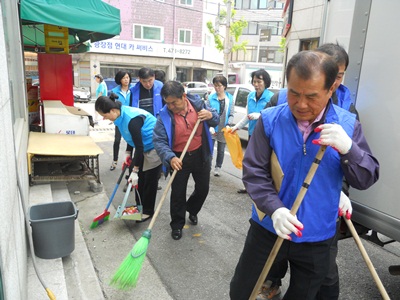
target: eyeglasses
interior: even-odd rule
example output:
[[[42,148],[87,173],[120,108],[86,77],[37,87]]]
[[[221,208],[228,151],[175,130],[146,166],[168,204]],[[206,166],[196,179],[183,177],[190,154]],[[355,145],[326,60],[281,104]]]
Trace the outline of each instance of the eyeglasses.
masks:
[[[214,85],[214,89],[215,88],[225,87],[221,84],[219,85]]]

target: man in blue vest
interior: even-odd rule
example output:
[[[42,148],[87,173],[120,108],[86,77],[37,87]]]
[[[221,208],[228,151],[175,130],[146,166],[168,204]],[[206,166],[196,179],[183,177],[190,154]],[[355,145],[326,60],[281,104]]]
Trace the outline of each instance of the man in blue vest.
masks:
[[[131,96],[129,106],[135,107],[143,109],[155,116],[159,113],[164,104],[160,93],[163,83],[155,79],[155,71],[150,68],[144,67],[139,70],[138,74],[139,82],[130,89]],[[129,165],[132,154],[128,151],[126,154],[126,163]],[[128,185],[128,181],[124,188],[124,193],[126,190]],[[129,166],[130,173],[132,170],[132,166]],[[157,189],[162,189],[159,185]]]
[[[379,164],[373,156],[364,136],[360,123],[356,120],[355,115],[333,104],[330,100],[338,70],[337,64],[328,54],[315,51],[302,51],[292,57],[288,63],[286,72],[288,85],[287,103],[263,111],[248,145],[243,162],[243,181],[249,195],[254,202],[250,226],[243,250],[232,279],[230,293],[231,299],[248,299],[252,292],[278,236],[284,239],[275,261],[288,260],[290,264],[291,274],[290,284],[284,296],[286,300],[298,299],[307,300],[315,299],[321,285],[329,270],[330,247],[334,239],[343,175],[351,186],[358,189],[366,189],[376,182],[379,176]],[[289,212],[319,149],[320,145],[329,145],[295,217]],[[274,187],[271,156],[273,152],[283,176],[279,191]]]
[[[350,90],[342,84],[345,72],[349,63],[349,57],[345,49],[337,43],[325,43],[316,49],[316,51],[324,52],[332,57],[337,64],[338,70],[331,99],[332,103],[355,114],[358,121],[359,116],[351,97]],[[336,263],[336,259],[338,250],[338,242],[339,232],[337,232],[334,240],[331,246],[330,265],[329,273],[323,282],[315,300],[329,300],[338,299],[339,295],[339,279],[338,268]],[[256,300],[264,300],[273,298],[275,295],[280,293],[281,280],[286,274],[288,267],[287,261],[282,261],[281,263],[273,265],[264,284],[263,285]],[[285,88],[276,93],[267,104],[266,108],[282,104],[287,102],[287,89]],[[349,208],[351,217],[351,203],[348,197],[349,193],[349,186],[344,178],[342,189],[344,193],[341,194],[341,204],[345,203]],[[339,231],[340,222],[338,218],[337,226]],[[361,228],[360,224],[355,228]]]
[[[169,171],[175,170],[178,171],[174,180],[171,186],[171,195],[170,208],[171,220],[170,225],[172,230],[171,235],[174,240],[179,240],[182,236],[182,230],[185,224],[186,211],[189,213],[189,220],[192,225],[197,225],[198,221],[197,215],[200,211],[208,194],[209,189],[210,173],[213,149],[211,135],[209,131],[210,126],[214,127],[219,124],[220,118],[215,109],[211,108],[196,95],[186,94],[183,85],[176,81],[167,81],[161,90],[161,94],[166,104],[160,112],[154,129],[153,138],[153,142],[156,150],[165,168]],[[202,121],[199,125],[190,143],[185,156],[181,159],[181,155],[198,119]],[[187,200],[186,198],[187,184],[191,174],[195,182],[195,189]]]

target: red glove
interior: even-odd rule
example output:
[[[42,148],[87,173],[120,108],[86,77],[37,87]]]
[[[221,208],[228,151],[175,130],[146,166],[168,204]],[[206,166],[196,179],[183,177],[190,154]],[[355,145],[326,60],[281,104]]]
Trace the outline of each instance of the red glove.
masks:
[[[126,156],[125,160],[122,166],[122,169],[126,168],[125,167],[125,165],[128,169],[132,161],[131,154],[131,152],[127,151],[125,152]]]

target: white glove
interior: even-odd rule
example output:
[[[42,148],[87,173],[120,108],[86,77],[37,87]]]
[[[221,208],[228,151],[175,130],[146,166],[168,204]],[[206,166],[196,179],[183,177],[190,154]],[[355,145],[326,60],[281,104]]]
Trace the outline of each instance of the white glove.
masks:
[[[340,197],[339,208],[339,216],[343,216],[344,215],[347,219],[351,219],[352,211],[352,205],[350,199],[341,191]]]
[[[136,172],[132,171],[128,179],[129,180],[127,181],[132,183],[132,186],[136,186],[138,183],[138,174]]]
[[[229,132],[233,133],[237,131],[238,130],[238,126],[236,125],[232,127],[231,126],[231,131]]]
[[[248,115],[248,119],[251,120],[258,120],[260,116],[260,113],[254,112],[255,113],[251,113]]]
[[[273,222],[273,226],[278,236],[284,239],[291,240],[290,234],[295,233],[298,238],[302,236],[301,230],[303,229],[303,224],[298,220],[296,216],[293,216],[287,208],[283,207],[276,209],[271,218]]]
[[[333,147],[336,150],[342,155],[347,154],[350,150],[352,146],[352,141],[351,139],[344,130],[341,125],[337,124],[324,124],[317,127],[314,131],[316,132],[320,132],[320,138],[316,140],[312,140],[314,144],[324,145]]]
[[[210,134],[213,135],[215,134],[215,128],[214,127],[210,127],[209,130]]]

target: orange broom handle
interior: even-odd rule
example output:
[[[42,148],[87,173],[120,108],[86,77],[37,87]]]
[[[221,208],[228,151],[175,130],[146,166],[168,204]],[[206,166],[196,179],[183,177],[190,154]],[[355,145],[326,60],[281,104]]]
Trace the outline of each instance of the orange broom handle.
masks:
[[[177,170],[174,170],[161,197],[159,203],[148,227],[151,230],[160,211],[164,201],[170,188],[175,177],[177,173]],[[199,118],[198,118],[185,146],[180,156],[180,158],[182,161],[192,140],[194,136],[201,121]]]
[[[361,241],[355,229],[351,220],[346,218],[347,217],[343,217],[357,245],[372,276],[384,300],[390,300],[390,298],[385,289],[373,265]]]
[[[326,150],[326,146],[321,146],[315,157],[314,161],[311,166],[300,190],[290,211],[291,215],[296,215],[297,212],[302,202],[310,184],[313,178]],[[256,299],[258,293],[265,279],[269,272],[282,244],[284,239],[278,236],[276,241],[270,253],[265,265],[251,294],[249,300],[253,300]]]

